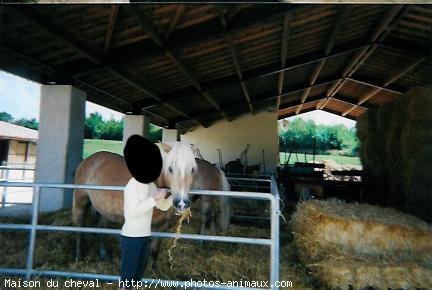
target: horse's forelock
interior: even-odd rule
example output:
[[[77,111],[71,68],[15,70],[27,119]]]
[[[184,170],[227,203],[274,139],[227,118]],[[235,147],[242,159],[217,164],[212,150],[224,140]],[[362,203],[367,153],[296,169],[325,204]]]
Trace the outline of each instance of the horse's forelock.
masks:
[[[173,167],[178,168],[181,176],[185,176],[188,174],[190,174],[193,168],[196,169],[197,167],[194,154],[190,145],[186,143],[182,142],[176,142],[168,153],[165,157],[164,163],[164,173],[167,174],[170,166]]]

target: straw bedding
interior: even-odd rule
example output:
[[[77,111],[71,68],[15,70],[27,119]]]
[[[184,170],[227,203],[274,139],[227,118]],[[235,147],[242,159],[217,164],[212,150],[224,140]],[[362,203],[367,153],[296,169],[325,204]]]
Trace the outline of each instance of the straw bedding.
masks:
[[[350,285],[357,289],[362,289],[368,286],[380,289],[395,288],[432,288],[432,227],[416,218],[392,209],[379,207],[363,204],[349,204],[312,200],[298,205],[291,222],[295,243],[299,251],[299,255],[304,264],[309,267],[316,278],[322,283],[329,287],[346,289]]]
[[[145,271],[145,277],[154,278],[201,281],[205,279],[213,281],[268,280],[269,274],[269,248],[265,246],[257,246],[210,242],[199,243],[194,241],[178,240],[176,247],[171,250],[173,269],[169,261],[168,250],[172,244],[172,239],[163,239],[157,270],[153,272],[150,266],[150,261]],[[108,235],[104,238],[108,247],[107,251],[109,256],[105,262],[98,258],[98,238],[90,234],[84,235],[82,249],[83,260],[76,262],[74,256],[75,243],[76,235],[71,233],[57,233],[37,232],[34,264],[37,269],[51,269],[80,272],[100,273],[118,275],[120,270],[120,254],[119,241],[117,237]],[[289,289],[312,289],[311,278],[297,256],[288,225],[281,223],[281,241],[280,266],[281,280],[291,280],[294,287]],[[0,267],[16,267],[25,268],[25,262],[28,237],[28,233],[17,231],[0,231],[0,240],[3,244],[0,248]],[[269,238],[270,234],[269,228],[244,226],[232,223],[227,235],[246,237]],[[70,210],[65,210],[54,213],[40,215],[39,224],[62,225],[72,225],[72,219]],[[192,216],[189,223],[183,222],[182,233],[198,233],[201,223],[201,210],[199,200],[192,205]],[[0,223],[28,223],[29,219],[11,218],[0,218]],[[118,288],[104,284],[101,290]],[[109,227],[119,228],[117,224],[109,224]],[[221,234],[211,230],[208,234]],[[174,233],[175,228],[169,230]]]
[[[355,289],[364,289],[368,287],[372,287],[378,289],[410,289],[419,288],[430,289],[432,282],[432,269],[409,262],[401,264],[401,263],[384,262],[377,260],[368,260],[368,261],[348,259],[344,258],[340,259],[333,258],[316,264],[314,268],[318,276],[322,278],[322,282],[332,288],[339,289],[337,288],[348,289],[347,285],[351,285]]]

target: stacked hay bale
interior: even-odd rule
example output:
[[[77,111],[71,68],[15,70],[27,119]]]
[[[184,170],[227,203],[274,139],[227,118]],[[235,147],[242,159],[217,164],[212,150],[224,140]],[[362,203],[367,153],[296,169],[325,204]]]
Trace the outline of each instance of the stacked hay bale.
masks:
[[[346,289],[351,285],[355,289],[362,289],[368,287],[372,287],[380,289],[395,288],[409,289],[418,288],[432,289],[432,227],[414,217],[395,210],[363,204],[350,204],[311,200],[299,204],[292,217],[291,224],[296,245],[301,259],[311,270],[315,277],[328,287]]]
[[[389,130],[387,134],[387,138],[384,140],[386,152],[386,171],[389,188],[389,198],[388,203],[398,208],[402,208],[405,201],[405,195],[403,191],[401,156],[401,148],[400,144],[401,140],[401,133],[407,121],[408,115],[407,106],[408,108],[409,98],[405,95],[403,95],[393,103],[393,112],[390,113],[391,115],[389,123]]]
[[[409,91],[407,95],[409,99],[407,110],[408,117],[406,123],[401,132],[401,154],[403,190],[406,196],[406,208],[408,212],[416,214],[426,220],[432,221],[432,84],[427,86],[415,88]]]
[[[378,109],[370,109],[360,117],[357,123],[357,134],[360,140],[360,157],[364,166],[366,189],[365,196],[377,197],[369,201],[384,204],[389,204],[406,210],[427,221],[432,221],[432,194],[430,190],[432,183],[432,84],[412,89],[394,102],[382,106]]]
[[[357,123],[357,131],[359,135],[360,143],[360,148],[359,152],[365,174],[363,178],[366,185],[366,190],[365,199],[371,202],[378,203],[382,203],[385,198],[382,194],[386,192],[383,188],[383,176],[382,163],[384,159],[382,157],[382,140],[380,134],[381,133],[378,126],[379,116],[379,109],[369,109],[366,113],[362,115]]]

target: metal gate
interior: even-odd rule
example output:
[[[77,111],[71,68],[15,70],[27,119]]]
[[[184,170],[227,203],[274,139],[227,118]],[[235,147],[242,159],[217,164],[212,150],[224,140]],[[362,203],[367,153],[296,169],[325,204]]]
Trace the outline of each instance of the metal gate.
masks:
[[[33,276],[60,277],[83,279],[98,279],[106,281],[118,281],[120,276],[99,274],[75,272],[70,272],[50,270],[37,270],[33,268],[33,261],[36,235],[37,231],[86,233],[109,234],[120,235],[120,229],[109,229],[85,227],[37,225],[40,193],[41,188],[81,189],[100,190],[109,190],[124,191],[124,186],[107,186],[64,184],[0,182],[0,186],[9,187],[34,187],[31,224],[10,224],[0,223],[0,229],[30,231],[26,268],[0,268],[0,274],[15,275],[24,276],[28,281]],[[237,237],[231,236],[202,235],[194,234],[180,234],[179,239],[233,243],[270,246],[270,277],[269,281],[270,289],[277,289],[276,283],[279,279],[279,218],[280,214],[279,203],[279,195],[276,182],[273,176],[269,180],[271,187],[271,193],[244,192],[224,191],[192,190],[189,194],[198,195],[203,195],[268,200],[271,204],[271,239]],[[177,237],[174,233],[160,232],[152,232],[152,236],[164,238],[173,238]],[[187,281],[165,280],[159,279],[157,280],[166,283],[177,283],[178,287],[184,288],[188,286]],[[198,288],[215,289],[238,289],[235,287],[212,287],[208,285],[202,285]],[[143,279],[142,282],[153,283],[154,279]],[[240,289],[259,289],[257,288],[243,288]]]

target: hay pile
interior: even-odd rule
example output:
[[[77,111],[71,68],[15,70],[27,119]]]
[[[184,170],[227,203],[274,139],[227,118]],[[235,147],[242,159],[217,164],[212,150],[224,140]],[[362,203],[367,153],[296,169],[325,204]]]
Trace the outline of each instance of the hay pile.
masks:
[[[369,286],[381,289],[394,288],[424,288],[428,289],[432,287],[432,227],[414,217],[392,209],[376,207],[372,205],[335,203],[316,200],[312,200],[298,205],[291,222],[295,242],[301,259],[321,282],[329,287],[346,289],[350,285],[357,289],[362,289]]]
[[[432,223],[432,195],[430,191],[432,184],[432,85],[414,88],[393,102],[382,106],[378,109],[370,109],[357,120],[357,134],[360,140],[360,157],[364,166],[366,187],[365,195],[371,203],[388,204],[404,210]]]

